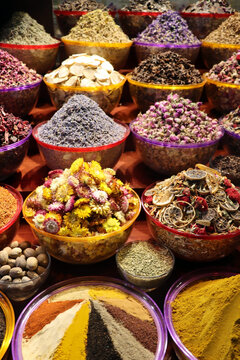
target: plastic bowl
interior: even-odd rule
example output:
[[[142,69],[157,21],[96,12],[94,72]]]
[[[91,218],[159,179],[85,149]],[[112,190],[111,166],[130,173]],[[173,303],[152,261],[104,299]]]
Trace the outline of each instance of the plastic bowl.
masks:
[[[191,99],[194,102],[198,102],[200,99],[206,82],[205,80],[199,84],[187,85],[161,85],[145,83],[132,80],[130,73],[127,77],[127,81],[128,79],[130,93],[134,103],[135,103],[141,112],[146,112],[150,106],[159,101],[166,100],[169,94],[173,93],[185,98]]]
[[[68,40],[63,37],[61,39],[64,44],[65,50],[67,57],[74,54],[78,54],[85,53],[89,55],[99,55],[112,64],[115,70],[122,69],[125,65],[127,61],[131,46],[132,46],[132,41],[124,43],[110,43],[98,42],[82,41],[78,41]]]
[[[145,59],[149,56],[157,54],[161,54],[167,51],[171,51],[177,53],[181,56],[188,59],[194,64],[195,64],[201,47],[201,43],[197,44],[190,45],[184,44],[180,45],[174,44],[160,44],[148,43],[134,42],[134,46],[136,53],[138,63]]]
[[[134,195],[139,201],[136,213],[132,219],[125,224],[118,230],[111,233],[96,235],[97,236],[81,237],[73,237],[54,235],[46,232],[35,227],[34,223],[25,214],[26,200],[35,193],[33,192],[28,196],[23,205],[23,215],[31,227],[33,233],[40,242],[46,248],[50,255],[60,260],[68,263],[83,264],[87,264],[96,263],[106,259],[114,255],[117,250],[127,241],[134,223],[140,212],[141,207],[140,200],[135,192],[132,191]]]
[[[164,317],[167,328],[172,339],[175,351],[179,360],[198,360],[184,345],[181,341],[179,337],[174,328],[174,325],[172,319],[172,310],[171,303],[175,300],[179,293],[183,291],[188,287],[193,285],[193,284],[198,282],[212,279],[213,280],[219,278],[223,278],[233,276],[237,274],[235,273],[228,272],[216,270],[214,272],[212,268],[208,270],[194,271],[183,276],[174,283],[170,288],[165,298],[164,305]]]
[[[22,162],[26,154],[28,149],[29,141],[32,131],[32,129],[30,129],[29,134],[23,139],[15,143],[1,147],[0,148],[0,179],[1,181],[9,177],[10,176],[18,169]]]
[[[4,187],[7,190],[16,198],[17,202],[17,209],[15,214],[13,217],[4,227],[0,228],[0,244],[1,248],[8,245],[11,242],[15,235],[19,226],[20,219],[20,215],[22,208],[23,200],[21,195],[17,190],[12,187],[8,185],[2,184],[0,184],[0,186]]]
[[[145,138],[136,133],[133,129],[134,120],[130,124],[130,129],[133,135],[137,150],[143,162],[149,167],[160,174],[167,175],[172,175],[190,167],[194,167],[196,163],[201,163],[206,164],[214,153],[217,148],[218,144],[224,133],[222,129],[222,135],[218,139],[211,141],[202,143],[190,144],[178,144],[170,142],[161,142]]]
[[[183,259],[194,262],[199,262],[214,261],[229,255],[240,243],[240,230],[231,233],[215,235],[199,235],[181,231],[169,227],[163,224],[150,215],[144,204],[146,191],[155,185],[154,183],[145,189],[141,199],[143,208],[146,214],[147,223],[150,231],[154,239],[171,249],[176,256]]]
[[[0,89],[0,101],[1,105],[4,105],[6,111],[20,117],[27,115],[32,110],[36,103],[38,99],[39,92],[42,79],[34,84],[30,84],[23,86],[19,87],[9,88]]]
[[[240,45],[218,43],[214,43],[203,41],[202,44],[201,49],[201,53],[204,64],[206,68],[211,69],[214,65],[226,60],[229,58],[236,52],[240,49]]]
[[[16,283],[1,281],[0,279],[0,290],[1,290],[13,301],[23,301],[33,296],[45,282],[47,279],[49,275],[51,266],[51,257],[47,253],[48,259],[48,265],[43,273],[37,277],[34,278],[26,282],[20,283]]]
[[[45,45],[21,45],[4,43],[0,43],[0,49],[7,51],[15,57],[26,64],[30,69],[35,69],[39,74],[44,74],[54,67],[60,43],[58,40],[57,43]]]
[[[162,12],[143,12],[122,10],[118,10],[119,19],[121,27],[126,34],[131,38],[134,38],[140,33],[158,16],[162,14]]]
[[[48,83],[44,78],[43,80],[47,86],[50,97],[53,104],[57,109],[61,108],[64,103],[68,101],[70,97],[77,93],[83,95],[87,96],[97,102],[102,109],[107,113],[109,113],[119,104],[126,79],[124,77],[124,80],[117,84],[113,85],[106,86],[88,87],[76,87],[66,86]]]
[[[230,151],[230,153],[232,153],[236,155],[240,155],[240,135],[226,129],[225,130],[225,134],[224,139]]]
[[[55,295],[61,295],[61,293],[69,291],[74,291],[75,288],[81,288],[88,290],[89,287],[100,286],[110,290],[117,290],[124,293],[124,295],[128,295],[141,304],[148,312],[153,319],[157,328],[158,338],[157,348],[154,360],[164,360],[167,347],[167,333],[165,324],[160,310],[154,301],[146,294],[134,287],[120,280],[107,277],[79,277],[58,283],[50,287],[39,294],[24,308],[18,319],[13,336],[12,347],[12,354],[13,360],[23,360],[22,351],[22,340],[25,327],[28,320],[32,313],[46,300]]]
[[[114,143],[97,147],[85,148],[77,148],[61,147],[47,144],[39,140],[38,135],[38,129],[46,122],[42,122],[35,127],[33,131],[33,136],[37,143],[41,155],[46,162],[47,166],[51,169],[62,169],[69,168],[74,160],[81,157],[86,161],[90,161],[94,160],[99,162],[103,168],[111,168],[115,166],[124,150],[125,142],[130,132],[128,126],[124,124],[120,124],[125,127],[126,131],[124,137],[120,140]]]
[[[150,292],[163,285],[165,282],[170,276],[174,267],[175,262],[175,258],[173,254],[169,249],[164,246],[161,245],[153,240],[151,240],[151,244],[153,245],[156,250],[160,250],[164,249],[168,255],[172,258],[173,263],[171,268],[169,271],[165,272],[162,273],[157,276],[143,276],[135,275],[134,273],[130,273],[125,270],[121,265],[119,262],[119,255],[120,257],[122,251],[131,247],[133,243],[140,242],[138,241],[126,243],[123,247],[119,249],[116,255],[116,261],[117,267],[122,277],[129,282],[145,291]]]
[[[213,108],[220,112],[229,112],[235,109],[239,106],[240,102],[240,85],[238,85],[212,80],[206,77],[203,77],[207,80],[206,85],[206,91],[207,97],[209,102]]]
[[[70,11],[54,10],[54,13],[56,17],[59,28],[62,34],[65,35],[69,34],[70,31],[72,27],[74,27],[81,16],[86,14],[90,11]],[[116,11],[109,11],[109,14],[115,17],[116,13]]]
[[[198,39],[203,39],[208,35],[214,30],[218,28],[218,26],[230,16],[234,14],[219,14],[197,13],[193,13],[181,12],[180,15],[187,21],[189,28]]]
[[[15,317],[14,310],[11,303],[5,294],[0,291],[0,306],[5,316],[6,326],[5,336],[4,336],[2,344],[0,348],[0,358],[4,360],[4,359],[8,360],[7,351],[8,349],[13,335],[15,323]]]

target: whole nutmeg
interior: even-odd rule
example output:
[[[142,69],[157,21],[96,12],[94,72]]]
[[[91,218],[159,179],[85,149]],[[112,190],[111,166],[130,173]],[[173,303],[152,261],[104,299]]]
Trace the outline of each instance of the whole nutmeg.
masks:
[[[15,241],[11,242],[10,246],[12,249],[18,247],[19,246],[19,242],[18,241]]]
[[[1,280],[2,281],[8,282],[12,282],[12,280],[11,276],[7,275],[6,275],[2,277]]]
[[[30,258],[27,258],[26,264],[26,268],[30,270],[31,271],[36,270],[38,266],[38,262],[37,258],[33,257],[28,257]]]
[[[10,265],[4,265],[0,267],[0,276],[9,275],[9,272],[11,268]]]
[[[27,276],[23,276],[22,281],[22,282],[26,282],[32,280]]]
[[[26,258],[30,257],[34,257],[35,255],[35,250],[32,248],[26,248],[23,252],[23,253],[26,257]]]
[[[15,283],[21,283],[22,281],[22,279],[20,278],[14,278],[12,282]]]
[[[16,261],[17,260],[9,258],[7,264],[11,266],[9,267],[15,267]]]
[[[13,278],[22,277],[22,269],[19,267],[14,267],[9,271],[9,275]]]
[[[46,268],[42,267],[43,266],[38,266],[36,271],[38,275],[40,275],[46,271]]]
[[[7,264],[8,259],[8,255],[7,251],[3,250],[1,251],[0,252],[0,265],[4,265]]]
[[[24,241],[20,243],[19,246],[22,250],[23,251],[27,248],[31,248],[31,243],[28,241]]]
[[[16,248],[13,248],[9,254],[9,257],[13,258],[17,259],[16,258],[22,254],[22,249],[18,247],[14,247]]]
[[[43,253],[39,254],[37,257],[38,263],[40,266],[47,267],[48,263],[48,258],[47,254]]]
[[[37,256],[42,253],[46,253],[46,250],[44,246],[38,246],[35,250],[35,256]]]
[[[8,246],[3,249],[3,250],[7,252],[8,256],[11,251],[12,250],[10,246]]]
[[[31,279],[33,279],[39,276],[36,272],[32,271],[27,271],[27,276]]]
[[[20,268],[25,269],[27,261],[26,260],[24,255],[19,256],[16,260],[16,263],[14,264],[18,267],[22,267]]]

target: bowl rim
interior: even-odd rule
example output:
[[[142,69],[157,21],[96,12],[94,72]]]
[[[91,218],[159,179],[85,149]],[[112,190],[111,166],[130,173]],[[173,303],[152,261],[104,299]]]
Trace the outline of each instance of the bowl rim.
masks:
[[[24,138],[14,143],[0,147],[0,153],[3,152],[11,150],[24,144],[24,143],[28,141],[32,133],[32,127],[30,126],[28,135]]]
[[[186,357],[190,360],[198,360],[184,345],[181,341],[174,328],[172,320],[172,315],[171,304],[182,290],[184,291],[186,287],[197,281],[206,280],[215,277],[217,278],[234,276],[239,273],[229,271],[223,268],[210,267],[212,268],[199,269],[186,274],[182,276],[172,284],[166,295],[164,302],[164,317],[167,328],[171,337],[175,344]]]
[[[129,127],[133,135],[140,140],[148,143],[152,145],[160,146],[164,147],[185,149],[192,148],[201,148],[214,145],[220,141],[220,140],[224,135],[224,128],[221,126],[220,125],[221,135],[218,139],[212,140],[208,142],[201,143],[181,144],[176,143],[172,142],[163,142],[146,138],[136,133],[133,129],[134,122],[138,121],[135,119],[130,122]]]
[[[0,292],[0,306],[3,312],[5,317],[6,329],[4,338],[2,344],[0,348],[0,358],[4,358],[3,357],[7,350],[10,344],[13,335],[15,324],[15,315],[13,307],[10,301],[6,295],[1,291]]]
[[[158,84],[154,84],[141,82],[131,79],[132,73],[130,73],[126,75],[126,80],[131,84],[136,86],[149,88],[153,89],[170,90],[174,91],[177,90],[190,90],[198,88],[203,88],[207,82],[204,78],[202,82],[197,84],[181,85],[176,85]]]
[[[33,83],[20,86],[8,88],[3,88],[1,89],[0,87],[0,94],[1,92],[18,91],[27,90],[38,86],[40,85],[43,79],[43,77],[39,74],[37,74],[41,79],[36,82]]]
[[[93,236],[81,237],[72,237],[53,234],[47,232],[36,227],[29,217],[26,216],[25,211],[26,205],[28,198],[32,196],[34,194],[35,190],[30,193],[25,200],[23,204],[22,209],[23,216],[32,229],[33,230],[38,233],[47,237],[50,237],[56,240],[61,241],[69,242],[71,243],[83,241],[85,242],[90,241],[95,241],[99,239],[107,239],[108,237],[112,237],[117,235],[121,233],[127,229],[131,226],[132,226],[135,221],[140,213],[141,209],[141,201],[139,197],[136,192],[132,189],[131,190],[131,191],[138,200],[138,205],[136,208],[136,212],[131,220],[127,221],[121,228],[115,231],[98,235]]]
[[[122,15],[126,15],[131,16],[129,15],[142,16],[151,16],[156,17],[163,14],[163,11],[154,11],[152,12],[148,10],[149,11],[142,11],[126,10],[122,10],[120,9],[117,11],[120,16]]]
[[[37,50],[41,50],[54,48],[58,48],[60,45],[61,41],[57,40],[59,39],[54,39],[56,40],[56,43],[50,44],[32,45],[16,44],[8,43],[4,43],[0,42],[0,47],[5,48],[13,49],[28,50],[36,49]]]
[[[152,239],[148,240],[137,240],[126,242],[122,247],[118,249],[115,255],[115,259],[117,267],[121,272],[123,275],[126,274],[131,277],[133,277],[137,279],[138,280],[149,281],[161,279],[167,276],[171,273],[174,268],[175,264],[175,257],[172,251],[166,246],[157,242],[156,240]],[[119,258],[119,254],[123,248],[132,246],[133,243],[144,243],[142,242],[146,242],[154,245],[155,246],[157,245],[158,247],[166,249],[171,256],[171,257],[173,261],[172,265],[169,271],[165,272],[160,275],[152,276],[144,276],[136,275],[125,270],[123,268],[119,263],[118,256]]]
[[[192,44],[184,44],[164,43],[165,44],[159,43],[147,43],[139,41],[134,41],[134,45],[137,46],[157,47],[158,48],[170,48],[168,49],[175,48],[185,49],[192,48],[200,48],[201,46],[201,41],[198,42],[200,43]]]
[[[232,15],[234,15],[234,11],[233,13],[201,13],[187,12],[183,11],[179,13],[181,14],[180,15],[184,17],[194,17],[211,18],[227,18]]]
[[[69,16],[74,15],[79,16],[87,14],[91,11],[87,10],[85,11],[73,10],[75,11],[62,10],[54,9],[53,11],[54,13],[57,17],[62,15],[67,16]],[[113,16],[115,16],[117,12],[117,10],[110,10],[106,9],[105,11],[108,11],[109,14]]]
[[[197,239],[206,240],[222,240],[229,239],[236,236],[240,236],[240,229],[230,233],[214,235],[200,235],[192,233],[177,230],[173,228],[171,228],[163,224],[158,220],[153,217],[149,212],[145,206],[144,197],[145,199],[145,192],[151,188],[155,186],[156,182],[157,183],[161,181],[156,181],[148,186],[143,192],[141,197],[141,201],[142,207],[148,219],[149,217],[153,223],[159,227],[171,233],[184,237]]]
[[[44,121],[35,126],[32,133],[34,138],[38,144],[46,148],[57,151],[74,152],[92,152],[106,150],[112,148],[121,144],[126,140],[130,133],[130,130],[127,124],[122,123],[119,121],[115,121],[114,119],[115,122],[124,127],[125,127],[125,133],[122,139],[110,144],[96,147],[86,147],[82,148],[78,147],[78,148],[59,146],[50,144],[48,144],[38,139],[38,133],[39,127],[40,127],[48,122],[49,121]]]
[[[163,360],[166,352],[168,340],[167,337],[167,331],[163,316],[158,306],[150,296],[136,287],[122,280],[110,277],[102,276],[86,276],[82,277],[77,277],[59,282],[47,288],[33,298],[25,307],[22,311],[17,321],[13,335],[13,340],[11,345],[13,360],[23,360],[19,353],[20,346],[24,328],[29,317],[29,313],[33,313],[42,303],[50,297],[56,294],[78,285],[92,286],[90,285],[108,286],[122,291],[132,296],[139,301],[148,310],[152,317],[157,328],[158,342],[155,358],[157,357],[157,360]]]
[[[85,41],[81,41],[66,39],[66,35],[62,37],[61,36],[61,40],[64,44],[65,45],[75,45],[91,47],[97,47],[116,48],[114,47],[121,48],[127,48],[132,46],[133,42],[134,41],[130,40],[127,42],[117,42],[111,43],[103,42]]]
[[[240,140],[240,134],[235,133],[229,130],[227,130],[223,125],[224,130],[226,134],[235,138],[239,140]]]
[[[69,86],[56,84],[50,83],[45,79],[45,75],[43,78],[44,83],[50,88],[55,89],[63,90],[67,92],[69,91],[76,92],[76,91],[83,92],[85,91],[90,92],[106,91],[111,90],[115,90],[121,87],[123,87],[126,81],[126,77],[124,76],[125,75],[119,74],[123,76],[123,80],[120,82],[116,84],[107,85],[101,86],[88,87],[74,86]]]
[[[4,187],[7,190],[14,196],[17,201],[17,207],[16,211],[14,215],[11,219],[4,227],[0,228],[0,234],[4,233],[7,230],[15,223],[19,216],[22,210],[23,200],[22,196],[19,191],[14,188],[11,186],[6,184],[0,183],[0,187]]]
[[[238,44],[221,43],[212,42],[208,41],[204,41],[204,39],[202,42],[202,46],[208,47],[221,48],[240,49],[240,45]]]
[[[206,86],[208,83],[213,84],[219,87],[219,86],[222,87],[227,87],[231,88],[240,89],[240,84],[235,84],[223,82],[217,80],[213,80],[206,76],[209,73],[207,72],[202,75],[203,77],[206,81]],[[240,49],[240,46],[239,47]]]

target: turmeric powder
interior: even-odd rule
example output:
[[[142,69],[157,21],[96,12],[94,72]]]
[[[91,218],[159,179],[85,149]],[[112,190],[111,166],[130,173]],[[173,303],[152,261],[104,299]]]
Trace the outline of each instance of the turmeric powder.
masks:
[[[240,360],[240,274],[227,278],[222,278],[211,280],[201,281],[190,286],[180,293],[172,303],[172,318],[174,327],[176,332],[187,349],[199,360]]]

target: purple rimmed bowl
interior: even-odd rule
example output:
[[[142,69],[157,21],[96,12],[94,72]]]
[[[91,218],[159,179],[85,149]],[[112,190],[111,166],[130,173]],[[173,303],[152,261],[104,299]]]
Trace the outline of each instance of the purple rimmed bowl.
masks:
[[[94,277],[80,277],[64,281],[56,284],[50,287],[39,294],[26,306],[20,315],[16,324],[12,340],[12,354],[13,360],[24,360],[22,353],[22,340],[25,327],[30,315],[46,300],[53,296],[69,289],[73,289],[76,287],[80,287],[97,286],[103,286],[115,290],[119,290],[128,295],[132,296],[142,304],[147,309],[154,321],[157,329],[158,337],[158,342],[154,360],[164,360],[167,347],[167,333],[166,328],[162,314],[155,302],[145,293],[139,290],[135,287],[123,281],[114,278],[98,276]]]
[[[38,99],[40,87],[42,80],[42,76],[40,80],[35,83],[17,87],[8,88],[0,89],[0,104],[4,106],[6,111],[20,117],[28,115],[35,105]]]
[[[32,132],[32,129],[30,129],[29,134],[23,139],[15,143],[1,147],[0,148],[0,179],[1,181],[7,178],[13,174],[19,167],[24,159],[25,156],[27,152],[29,144],[29,140]]]
[[[160,174],[167,175],[173,175],[187,168],[196,166],[194,164],[201,163],[206,164],[217,149],[218,143],[224,134],[222,129],[222,135],[217,139],[209,142],[190,144],[178,144],[170,142],[161,142],[148,139],[137,134],[133,129],[133,125],[136,120],[133,120],[130,124],[130,129],[133,135],[137,150],[143,162],[149,167]]]
[[[190,60],[193,64],[195,64],[201,47],[201,41],[197,44],[172,44],[170,43],[164,44],[146,43],[135,41],[134,46],[138,62],[140,63],[141,61],[145,59],[149,56],[154,55],[161,54],[167,51],[171,51],[176,53],[185,58]]]
[[[230,151],[230,153],[237,155],[240,155],[240,135],[228,130],[225,128],[224,127],[225,133],[224,140],[226,143]]]
[[[204,270],[197,270],[187,274],[178,279],[170,288],[165,298],[164,305],[164,317],[167,328],[170,335],[173,341],[175,352],[179,360],[198,360],[184,345],[175,330],[174,325],[172,319],[172,311],[171,304],[176,298],[180,292],[185,290],[187,287],[192,285],[197,282],[207,280],[228,277],[236,275],[237,274],[233,272],[219,271],[219,269],[214,270],[212,269],[206,269]]]

